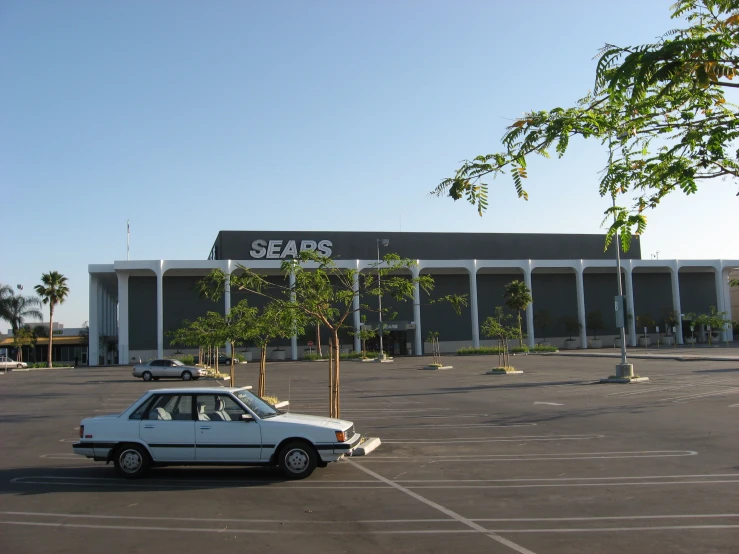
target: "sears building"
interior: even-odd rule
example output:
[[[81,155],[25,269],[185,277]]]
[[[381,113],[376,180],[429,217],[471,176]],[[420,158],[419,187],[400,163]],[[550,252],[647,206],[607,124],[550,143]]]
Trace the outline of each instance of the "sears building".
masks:
[[[461,347],[494,344],[480,333],[482,322],[504,303],[504,286],[513,279],[523,280],[532,291],[533,302],[525,312],[524,324],[529,346],[545,341],[560,346],[569,337],[563,320],[577,318],[582,326],[573,336],[580,348],[587,348],[592,332],[587,326],[587,313],[601,311],[605,326],[597,331],[605,346],[612,346],[617,333],[613,299],[618,293],[615,244],[604,252],[604,235],[425,233],[220,231],[207,260],[141,260],[89,265],[89,343],[91,363],[121,363],[173,354],[179,347],[170,344],[167,332],[210,311],[224,312],[249,295],[233,290],[217,303],[199,297],[195,284],[216,267],[228,273],[238,272],[242,265],[278,281],[284,279],[279,270],[281,262],[304,249],[313,249],[332,257],[339,267],[371,272],[379,257],[391,252],[418,261],[413,273],[432,275],[436,286],[430,296],[418,291],[412,301],[400,302],[384,296],[382,305],[395,315],[384,326],[390,333],[383,343],[392,355],[422,355],[430,346],[424,342],[430,331],[439,332],[441,351],[452,352]],[[665,332],[665,314],[709,313],[711,305],[731,314],[733,301],[728,275],[739,275],[739,260],[642,260],[638,237],[634,237],[630,251],[621,254],[622,284],[629,314],[654,320],[654,327],[647,329],[653,340]],[[314,328],[305,335],[276,342],[270,347],[285,350],[288,358],[297,359],[316,337]],[[468,304],[459,316],[450,305],[429,300],[452,293],[468,295]],[[349,326],[359,327],[364,314],[367,326],[377,326],[377,312],[357,312],[348,321]],[[689,324],[680,320],[674,327],[674,338],[679,345],[692,339]],[[342,336],[342,349],[360,350],[360,344],[347,328]],[[637,338],[636,317],[628,319],[628,341],[635,346]],[[722,330],[721,340],[733,340],[732,329]],[[259,306],[265,301],[258,297],[248,297],[250,304]],[[373,306],[377,297],[366,297],[359,303]],[[549,316],[535,324],[535,313],[545,313]]]

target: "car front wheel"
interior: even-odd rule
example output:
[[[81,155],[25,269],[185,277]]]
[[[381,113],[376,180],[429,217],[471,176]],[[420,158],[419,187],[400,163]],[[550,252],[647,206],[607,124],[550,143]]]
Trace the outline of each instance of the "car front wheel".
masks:
[[[278,463],[284,476],[288,479],[304,479],[311,475],[317,465],[317,454],[313,446],[306,442],[302,441],[290,441],[281,448],[278,458]]]
[[[145,371],[142,375],[143,380],[146,381],[150,381],[152,380],[152,376],[151,372],[147,371]]]
[[[114,464],[117,474],[123,478],[132,479],[142,477],[149,470],[150,462],[148,453],[142,445],[132,444],[126,444],[119,447],[116,451],[114,457]]]
[[[191,380],[192,378],[192,373],[188,371],[185,371],[181,374],[182,380],[187,381]]]

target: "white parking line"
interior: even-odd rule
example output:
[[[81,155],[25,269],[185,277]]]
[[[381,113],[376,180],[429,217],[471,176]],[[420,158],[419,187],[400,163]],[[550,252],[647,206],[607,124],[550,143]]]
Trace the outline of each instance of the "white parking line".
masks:
[[[635,452],[573,453],[566,453],[557,455],[529,454],[483,455],[485,454],[451,456],[447,455],[405,456],[375,456],[362,461],[361,464],[374,463],[399,463],[403,462],[442,463],[468,463],[491,462],[524,461],[538,462],[543,461],[568,460],[611,459],[644,458],[678,457],[693,456],[699,454],[695,451],[633,451]]]
[[[393,426],[392,429],[423,429],[428,428],[428,429],[451,428],[477,428],[481,427],[490,428],[510,428],[517,427],[536,426],[538,423],[523,423],[501,424],[496,424],[480,423],[478,424],[470,424],[448,425],[426,424],[407,426]],[[375,426],[364,426],[367,428],[371,428],[375,429],[379,427]]]
[[[581,440],[602,439],[605,435],[551,435],[549,436],[514,436],[502,438],[477,437],[446,439],[383,439],[383,444],[443,444],[466,443],[510,442],[549,441],[576,440]]]
[[[525,548],[494,533],[490,532],[480,525],[437,503],[433,502],[418,494],[350,460],[351,464],[378,480],[418,500],[426,505],[439,511],[459,522],[474,530],[484,534],[495,541],[508,547],[522,554],[534,554],[533,552]]]
[[[695,400],[712,396],[725,395],[739,393],[739,388],[729,388],[731,389],[726,389],[691,395],[687,395],[676,397],[662,399],[662,401],[670,401],[678,403],[693,400]]]

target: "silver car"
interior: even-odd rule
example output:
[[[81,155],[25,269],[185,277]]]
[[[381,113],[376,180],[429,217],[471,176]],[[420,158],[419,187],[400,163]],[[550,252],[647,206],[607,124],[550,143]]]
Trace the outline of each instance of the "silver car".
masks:
[[[18,368],[16,369],[26,368],[27,364],[23,362],[19,362],[10,358],[6,356],[0,356],[0,368],[6,369]]]
[[[132,373],[134,377],[140,377],[145,381],[158,380],[161,378],[180,378],[185,381],[195,380],[207,375],[207,370],[203,368],[188,366],[176,359],[157,359],[144,363],[135,365]]]

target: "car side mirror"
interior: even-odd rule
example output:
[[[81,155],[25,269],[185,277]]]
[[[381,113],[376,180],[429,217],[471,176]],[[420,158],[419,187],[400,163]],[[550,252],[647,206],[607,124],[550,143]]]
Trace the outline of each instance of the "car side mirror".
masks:
[[[252,415],[247,413],[243,413],[245,414],[241,414],[241,421],[247,422],[251,422],[255,420],[254,419]]]

